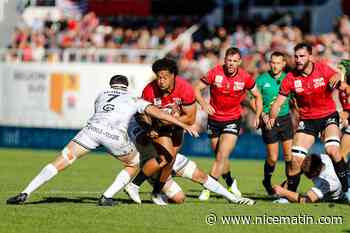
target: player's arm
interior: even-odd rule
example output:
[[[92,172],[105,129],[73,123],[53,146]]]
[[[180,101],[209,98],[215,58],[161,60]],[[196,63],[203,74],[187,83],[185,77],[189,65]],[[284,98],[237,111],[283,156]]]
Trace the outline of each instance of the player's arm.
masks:
[[[278,185],[275,185],[273,188],[276,194],[281,197],[287,198],[289,201],[299,203],[311,203],[316,202],[320,199],[319,198],[316,194],[316,193],[311,190],[310,190],[305,194],[307,195],[303,195],[299,193],[291,191]]]
[[[255,119],[256,117],[255,124],[256,129],[259,125],[259,120],[263,110],[262,96],[260,92],[256,86],[256,84],[250,91],[250,92],[253,96],[255,100],[255,102],[254,104],[256,116],[255,115]]]
[[[195,123],[196,117],[196,103],[194,103],[190,105],[183,105],[182,108],[182,113],[178,118],[180,121],[184,123],[189,125],[193,125]]]
[[[268,128],[272,128],[275,122],[276,118],[277,118],[281,107],[286,100],[287,98],[287,96],[280,94],[279,94],[276,99],[274,103],[272,105],[270,111],[269,118],[269,123],[267,124]]]
[[[190,134],[193,136],[198,136],[198,132],[196,131],[194,127],[193,127],[188,124],[184,123],[178,119],[172,116],[161,110],[153,105],[148,105],[145,110],[144,110],[146,114],[150,115],[152,117],[169,122],[183,128],[184,129]]]
[[[209,85],[201,80],[198,80],[194,86],[194,89],[195,97],[197,101],[200,105],[204,111],[211,115],[211,114],[215,113],[215,109],[208,103],[207,102],[203,97],[201,93],[201,92]]]

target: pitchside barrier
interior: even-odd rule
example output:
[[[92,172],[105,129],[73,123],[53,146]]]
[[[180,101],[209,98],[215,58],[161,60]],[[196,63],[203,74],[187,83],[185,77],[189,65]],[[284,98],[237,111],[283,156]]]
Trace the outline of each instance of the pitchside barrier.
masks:
[[[109,78],[116,74],[123,74],[129,77],[131,89],[139,96],[143,88],[152,78],[152,72],[149,64],[107,64],[85,63],[60,63],[56,64],[42,63],[28,63],[22,64],[0,63],[0,147],[49,149],[61,149],[84,125],[93,112],[93,103],[98,93],[108,86]],[[240,136],[231,158],[243,158],[256,159],[265,157],[265,148],[260,135],[245,133]],[[209,140],[204,133],[199,138],[195,139],[186,134],[182,151],[185,155],[199,156],[212,156]],[[317,143],[314,150],[319,152],[323,149],[321,144]]]

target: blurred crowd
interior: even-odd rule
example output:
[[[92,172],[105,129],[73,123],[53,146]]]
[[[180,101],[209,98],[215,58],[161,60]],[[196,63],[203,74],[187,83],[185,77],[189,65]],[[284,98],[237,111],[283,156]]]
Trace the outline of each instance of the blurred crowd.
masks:
[[[169,19],[163,18],[136,24],[129,24],[121,21],[110,24],[102,21],[91,11],[79,19],[71,18],[62,18],[56,21],[48,20],[35,20],[29,25],[22,23],[18,25],[13,33],[11,43],[2,59],[13,62],[39,62],[43,61],[52,62],[58,62],[62,60],[62,51],[69,49],[82,49],[93,51],[91,57],[80,56],[78,61],[109,62],[143,62],[142,56],[147,56],[147,52],[140,55],[140,59],[132,59],[133,54],[127,58],[118,59],[105,53],[101,57],[96,57],[94,51],[106,49],[135,51],[140,50],[147,51],[151,49],[161,51],[170,46],[171,50],[167,51],[168,56],[178,61],[180,74],[192,82],[198,79],[216,64],[222,62],[223,55],[226,49],[232,46],[238,47],[243,55],[243,67],[255,77],[269,68],[268,59],[271,51],[277,50],[287,54],[287,69],[293,66],[293,49],[296,44],[303,41],[311,43],[314,47],[314,60],[325,62],[333,67],[341,58],[349,58],[350,46],[350,20],[346,14],[335,21],[333,32],[317,35],[303,33],[299,27],[290,25],[263,24],[252,27],[240,24],[230,27],[219,27],[212,31],[205,31],[202,27],[192,35],[188,35],[180,40],[178,36],[183,33],[193,24],[197,23],[195,19],[184,19],[175,23]],[[245,123],[250,129],[249,108],[245,107],[247,115]],[[73,55],[72,60],[77,59]],[[171,47],[171,43],[176,45]]]

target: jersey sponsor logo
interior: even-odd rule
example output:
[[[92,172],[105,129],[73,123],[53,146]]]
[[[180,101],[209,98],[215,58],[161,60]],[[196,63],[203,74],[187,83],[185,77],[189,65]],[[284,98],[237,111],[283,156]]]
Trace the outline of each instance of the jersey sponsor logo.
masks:
[[[173,101],[174,103],[179,106],[183,103],[182,102],[181,98],[175,97],[174,96]]]
[[[109,112],[114,110],[115,109],[115,105],[111,104],[107,104],[103,106],[103,109],[105,112]]]
[[[226,132],[231,132],[236,133],[238,132],[237,128],[237,124],[233,123],[231,124],[226,125],[223,131]]]
[[[154,98],[153,100],[153,104],[156,106],[161,106],[162,103],[161,98]]]
[[[215,85],[218,87],[222,87],[223,78],[224,77],[220,75],[216,75],[215,78]]]
[[[319,88],[317,87],[325,86],[324,78],[322,77],[318,78],[315,78],[313,81],[314,88]]]
[[[332,124],[336,124],[337,123],[337,119],[332,117],[332,118],[327,119],[326,124],[327,125]]]
[[[298,130],[304,130],[305,129],[305,125],[304,121],[300,121],[298,125]]]
[[[267,83],[265,84],[264,84],[263,88],[268,88],[272,86],[268,83]]]
[[[236,91],[243,90],[244,88],[244,82],[235,81],[234,84],[233,90]]]
[[[295,91],[298,92],[303,92],[304,90],[302,87],[302,81],[300,80],[295,80],[294,83]]]

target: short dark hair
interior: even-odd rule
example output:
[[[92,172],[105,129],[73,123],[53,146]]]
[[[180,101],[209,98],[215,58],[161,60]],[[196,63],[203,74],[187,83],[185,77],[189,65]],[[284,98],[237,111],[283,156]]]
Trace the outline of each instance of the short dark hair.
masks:
[[[156,60],[152,65],[152,71],[157,74],[159,71],[166,70],[168,71],[176,76],[178,73],[178,68],[176,63],[174,60],[167,58],[163,58]]]
[[[282,57],[284,61],[285,59],[285,54],[279,51],[273,51],[270,56],[270,58],[271,60],[273,56],[280,57]]]
[[[303,43],[298,43],[294,48],[294,52],[295,52],[301,49],[306,49],[310,55],[311,53],[312,55],[312,46],[309,44],[305,42],[301,42]]]
[[[116,75],[111,78],[109,83],[111,87],[114,85],[123,85],[127,87],[129,85],[128,78],[126,76],[122,75]]]
[[[318,176],[321,172],[323,165],[322,161],[319,155],[315,154],[311,154],[311,155],[306,157],[303,162],[302,167],[303,173],[304,171],[305,176],[311,179]]]
[[[239,49],[235,47],[231,47],[227,49],[225,53],[225,57],[232,55],[239,54],[240,58],[241,57],[241,53]]]

